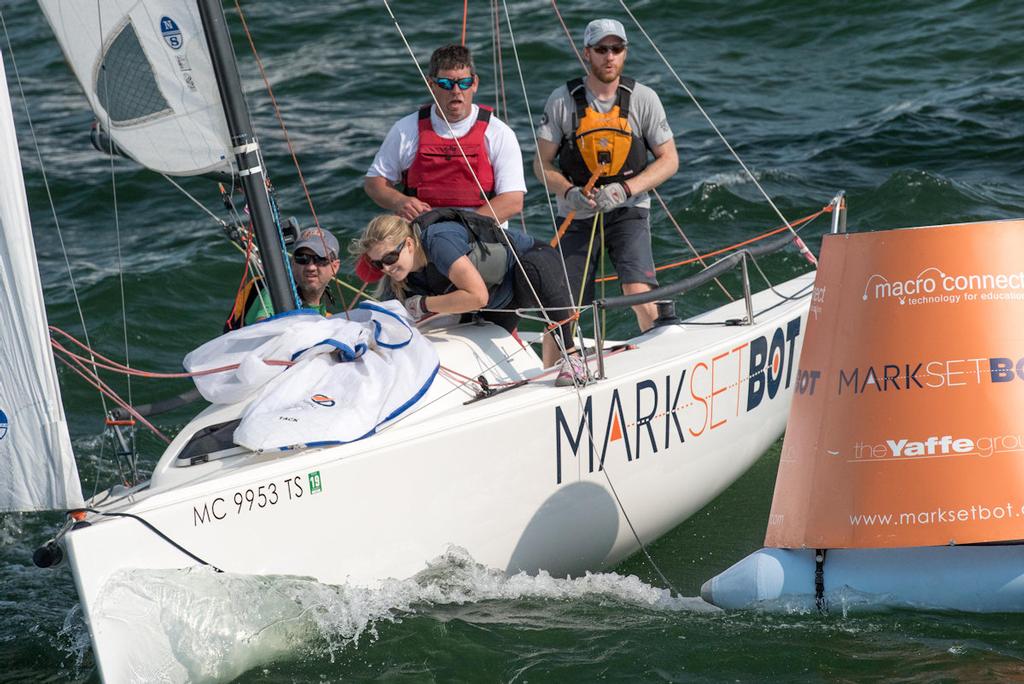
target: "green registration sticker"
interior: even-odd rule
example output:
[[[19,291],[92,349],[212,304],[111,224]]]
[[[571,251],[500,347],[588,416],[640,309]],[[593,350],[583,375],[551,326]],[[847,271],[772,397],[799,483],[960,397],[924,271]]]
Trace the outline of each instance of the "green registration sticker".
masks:
[[[322,484],[319,471],[315,471],[308,474],[309,486],[310,493],[317,493],[322,491]]]

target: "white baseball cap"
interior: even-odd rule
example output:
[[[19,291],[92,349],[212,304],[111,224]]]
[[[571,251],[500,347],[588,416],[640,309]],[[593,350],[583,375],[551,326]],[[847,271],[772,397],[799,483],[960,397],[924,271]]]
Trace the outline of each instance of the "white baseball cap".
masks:
[[[584,47],[590,47],[596,44],[605,37],[611,35],[621,38],[624,44],[628,44],[625,31],[622,23],[617,20],[611,19],[597,19],[590,22],[587,26],[584,33]]]

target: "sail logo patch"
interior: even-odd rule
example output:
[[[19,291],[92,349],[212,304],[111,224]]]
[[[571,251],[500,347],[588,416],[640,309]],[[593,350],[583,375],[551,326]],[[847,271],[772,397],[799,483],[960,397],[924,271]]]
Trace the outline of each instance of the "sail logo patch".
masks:
[[[165,16],[160,19],[160,27],[161,33],[165,41],[172,49],[177,50],[183,46],[183,39],[181,31],[175,21],[169,17]]]
[[[9,427],[8,418],[4,412],[0,409],[0,440],[4,439],[8,432]]]
[[[309,399],[313,402],[318,405],[325,407],[333,407],[336,402],[331,397],[321,394],[315,394]]]

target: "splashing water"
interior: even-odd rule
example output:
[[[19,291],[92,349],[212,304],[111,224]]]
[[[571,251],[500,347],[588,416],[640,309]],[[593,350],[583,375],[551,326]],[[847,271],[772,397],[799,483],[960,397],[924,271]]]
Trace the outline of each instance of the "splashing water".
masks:
[[[399,622],[405,617],[440,606],[529,599],[564,601],[609,601],[655,611],[718,612],[699,598],[684,598],[647,584],[636,577],[604,572],[576,578],[557,579],[543,571],[534,577],[521,573],[511,577],[477,563],[461,548],[454,547],[427,564],[427,568],[409,580],[386,580],[374,587],[324,585],[306,577],[257,576],[217,573],[205,567],[178,571],[124,571],[114,576],[104,589],[96,612],[104,624],[130,625],[133,642],[129,655],[133,673],[143,680],[186,681],[228,681],[257,666],[313,655],[332,659],[345,649],[358,647],[361,639],[376,640],[378,624]],[[74,645],[73,635],[65,636]]]

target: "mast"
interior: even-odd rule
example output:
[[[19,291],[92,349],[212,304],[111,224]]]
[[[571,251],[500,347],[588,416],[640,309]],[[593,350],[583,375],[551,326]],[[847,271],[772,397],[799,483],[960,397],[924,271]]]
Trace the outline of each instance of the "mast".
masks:
[[[275,312],[280,313],[296,309],[296,301],[292,282],[287,269],[278,231],[272,215],[265,180],[266,176],[258,141],[253,131],[248,108],[243,95],[235,57],[220,0],[196,0],[228,126],[238,167],[249,209],[269,291]]]

